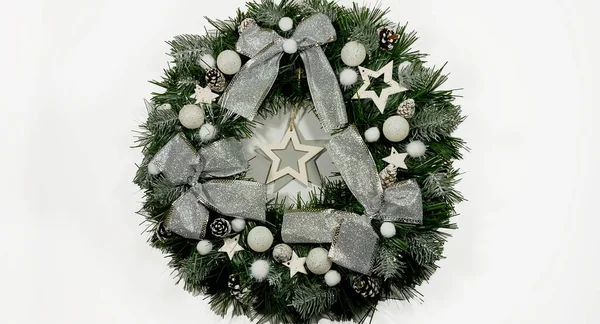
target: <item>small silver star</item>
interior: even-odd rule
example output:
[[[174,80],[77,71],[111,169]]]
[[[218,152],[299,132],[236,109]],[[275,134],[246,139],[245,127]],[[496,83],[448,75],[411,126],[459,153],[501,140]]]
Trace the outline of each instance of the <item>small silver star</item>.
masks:
[[[364,83],[352,99],[372,99],[375,104],[382,114],[386,107],[389,96],[402,92],[407,91],[408,89],[400,85],[397,81],[393,80],[393,68],[394,62],[390,61],[389,63],[378,71],[374,71],[363,67],[359,67],[359,70]],[[370,78],[378,78],[382,75],[384,75],[384,82],[390,86],[383,89],[379,95],[373,90],[366,90],[371,86],[371,82]]]
[[[194,97],[196,100],[195,104],[203,104],[201,103],[207,104],[212,103],[215,99],[219,97],[219,95],[215,93],[213,93],[209,87],[201,87],[200,85],[196,85]]]
[[[407,153],[398,153],[396,149],[392,147],[390,156],[387,157],[382,160],[398,168],[407,169],[407,167],[405,163],[405,160],[408,155]]]
[[[246,250],[238,244],[239,239],[240,235],[238,235],[232,238],[225,238],[224,241],[224,245],[217,251],[220,252],[226,252],[230,260],[232,260],[236,252]]]
[[[282,264],[285,266],[289,268],[290,270],[290,278],[294,277],[295,274],[299,272],[304,274],[308,274],[305,267],[306,257],[300,258],[298,256],[294,251],[291,260],[284,263]]]

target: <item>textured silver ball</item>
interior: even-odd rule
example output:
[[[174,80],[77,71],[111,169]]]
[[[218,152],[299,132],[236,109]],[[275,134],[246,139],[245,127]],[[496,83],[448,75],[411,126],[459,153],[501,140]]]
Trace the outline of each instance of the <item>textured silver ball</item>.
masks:
[[[199,128],[204,124],[205,118],[205,114],[204,109],[194,104],[188,104],[183,107],[180,111],[178,116],[179,120],[184,127],[190,129],[195,129]]]
[[[288,262],[291,258],[293,253],[292,249],[289,245],[282,243],[277,245],[276,245],[273,250],[273,256],[274,260],[280,263]]]
[[[197,250],[200,255],[205,255],[209,254],[212,250],[213,248],[213,244],[208,240],[202,240],[200,241],[199,241],[196,247]]]
[[[366,49],[364,45],[355,41],[351,41],[346,44],[342,49],[341,54],[341,58],[344,63],[345,64],[351,67],[355,67],[360,65],[366,58]]]
[[[394,142],[399,142],[403,140],[408,136],[410,128],[408,123],[406,119],[400,116],[392,116],[387,119],[384,123],[383,128],[383,134],[389,141]]]
[[[220,71],[225,74],[230,75],[234,75],[240,70],[241,66],[241,59],[238,53],[232,50],[225,50],[218,55],[217,60],[217,66]]]
[[[331,269],[332,263],[328,256],[329,252],[325,249],[321,248],[313,248],[309,253],[306,260],[306,264],[309,270],[313,273],[319,275],[325,274]]]
[[[378,128],[379,127],[371,127],[365,131],[364,135],[366,142],[372,143],[378,141],[380,137],[380,132]]]
[[[198,132],[199,137],[202,142],[209,142],[215,139],[217,134],[217,130],[216,130],[215,126],[209,123],[204,123],[206,124],[203,124]]]
[[[269,229],[263,226],[257,226],[251,230],[248,234],[247,241],[248,245],[253,251],[258,252],[264,252],[268,250],[271,246],[274,239],[272,234]]]
[[[280,29],[285,32],[290,30],[293,29],[294,24],[292,19],[288,17],[284,17],[280,19],[278,24]]]

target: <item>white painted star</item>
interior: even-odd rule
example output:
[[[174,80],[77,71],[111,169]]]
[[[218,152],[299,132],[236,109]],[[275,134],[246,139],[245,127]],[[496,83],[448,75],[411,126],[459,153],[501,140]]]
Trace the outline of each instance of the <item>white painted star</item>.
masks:
[[[397,81],[393,80],[393,70],[394,62],[390,61],[388,64],[378,71],[373,71],[363,67],[359,67],[359,70],[364,83],[352,99],[372,99],[375,104],[382,114],[386,107],[389,96],[402,92],[407,91],[408,89],[400,85]],[[382,75],[384,75],[384,80],[389,86],[381,91],[380,95],[377,95],[377,92],[373,90],[367,90],[371,85],[371,78],[378,78]]]
[[[405,163],[405,160],[408,155],[407,153],[398,153],[396,149],[392,147],[390,156],[387,157],[382,160],[386,162],[397,167],[398,168],[407,169],[407,167]]]
[[[304,274],[308,274],[307,273],[305,266],[306,258],[307,257],[299,258],[295,251],[294,253],[293,251],[292,259],[282,264],[285,266],[289,268],[290,270],[290,278],[294,277],[295,274],[299,272]]]
[[[196,100],[195,104],[199,104],[203,103],[207,104],[212,103],[215,99],[219,97],[219,95],[215,93],[213,93],[209,87],[201,87],[200,85],[196,85],[194,97]]]
[[[230,260],[232,260],[236,252],[246,250],[238,244],[239,239],[240,235],[238,235],[232,238],[225,238],[224,241],[224,245],[217,251],[220,252],[226,252]]]
[[[301,144],[295,127],[291,130],[287,130],[286,134],[280,143],[274,144],[258,144],[258,147],[270,158],[272,162],[267,179],[266,183],[269,183],[289,174],[290,175],[306,186],[308,186],[308,176],[306,164],[321,153],[324,149],[324,147],[320,147],[302,144]],[[292,146],[295,151],[307,152],[297,161],[298,167],[298,171],[288,165],[280,170],[281,158],[273,151],[285,150],[291,141]]]

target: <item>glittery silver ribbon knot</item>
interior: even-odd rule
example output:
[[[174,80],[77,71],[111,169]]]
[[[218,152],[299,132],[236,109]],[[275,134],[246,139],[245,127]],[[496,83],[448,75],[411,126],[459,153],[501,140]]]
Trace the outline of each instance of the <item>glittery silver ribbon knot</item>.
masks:
[[[248,166],[241,142],[232,138],[223,139],[202,148],[198,153],[181,132],[172,139],[153,157],[152,161],[169,181],[176,185],[189,184],[191,187],[173,203],[167,217],[166,228],[171,231],[184,237],[192,239],[199,239],[205,236],[209,217],[209,208],[226,216],[264,221],[266,217],[265,213],[266,209],[267,194],[265,185],[250,181],[209,179],[227,177],[246,171]],[[209,181],[200,183],[200,179]]]
[[[256,116],[257,112],[278,76],[280,61],[284,53],[283,46],[286,39],[278,35],[275,31],[261,28],[257,25],[250,26],[241,34],[236,46],[236,51],[251,58],[240,70],[235,76],[219,101],[220,105],[237,114],[251,120]],[[343,97],[335,74],[325,54],[320,46],[336,40],[336,32],[328,17],[323,14],[315,14],[300,22],[291,38],[297,43],[299,52],[305,67],[308,85],[317,114],[325,131],[330,132],[343,126],[348,122]]]
[[[330,260],[343,267],[364,274],[369,274],[377,247],[378,236],[371,224],[371,219],[412,224],[422,224],[423,216],[421,192],[415,180],[406,180],[383,190],[373,158],[355,127],[351,126],[331,139],[327,147],[333,162],[338,168],[342,177],[353,194],[365,209],[365,215],[361,215],[333,210],[319,211],[291,211],[284,215],[282,227],[282,240],[287,243],[332,243],[329,253]]]

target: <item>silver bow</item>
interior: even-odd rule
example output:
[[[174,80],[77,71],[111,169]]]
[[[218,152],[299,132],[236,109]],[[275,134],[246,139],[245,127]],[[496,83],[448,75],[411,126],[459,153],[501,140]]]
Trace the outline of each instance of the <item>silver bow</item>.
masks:
[[[173,203],[166,222],[167,229],[184,237],[192,239],[199,239],[205,236],[209,217],[209,208],[223,215],[240,218],[255,219],[263,222],[266,218],[266,202],[267,198],[266,187],[255,182],[235,180],[212,180],[202,183],[197,182],[200,178],[207,179],[218,177],[227,177],[246,171],[248,166],[241,142],[231,138],[220,140],[210,145],[202,147],[198,153],[181,132],[172,139],[153,157],[152,161],[169,181],[176,185],[188,184],[192,187]]]
[[[352,126],[332,138],[327,147],[333,162],[339,169],[342,177],[353,194],[365,209],[365,215],[361,215],[333,210],[319,211],[296,211],[288,212],[284,215],[282,227],[282,240],[287,243],[332,243],[329,253],[330,260],[343,267],[364,274],[369,274],[377,247],[378,235],[372,228],[371,219],[421,225],[423,218],[421,191],[415,180],[406,180],[383,190],[373,158],[355,127]]]
[[[287,40],[272,30],[262,29],[258,25],[253,25],[245,30],[240,36],[236,46],[236,51],[251,58],[240,70],[235,76],[219,101],[220,105],[231,111],[248,119],[253,120],[263,101],[272,87],[278,75],[280,61],[283,55],[283,43]],[[315,14],[300,22],[291,38],[297,43],[299,52],[305,66],[308,84],[316,112],[319,117],[324,130],[330,132],[343,126],[347,123],[346,108],[337,78],[325,54],[320,46],[336,40],[336,32],[328,17],[323,14]]]

